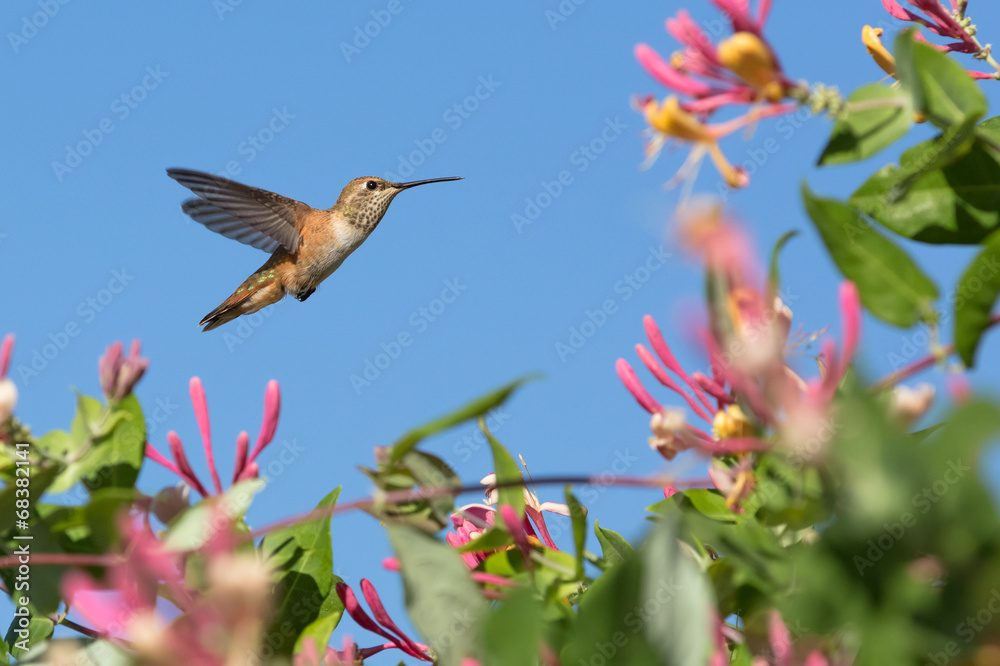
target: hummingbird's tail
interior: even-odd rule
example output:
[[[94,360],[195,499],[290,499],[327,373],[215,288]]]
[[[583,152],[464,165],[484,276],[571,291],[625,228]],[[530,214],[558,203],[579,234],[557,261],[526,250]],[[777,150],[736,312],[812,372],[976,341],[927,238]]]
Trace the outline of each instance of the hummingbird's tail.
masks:
[[[285,292],[276,276],[274,268],[268,262],[256,272],[249,277],[233,294],[203,318],[199,325],[204,326],[203,333],[212,330],[243,315],[254,313],[262,308],[279,301],[285,296]]]

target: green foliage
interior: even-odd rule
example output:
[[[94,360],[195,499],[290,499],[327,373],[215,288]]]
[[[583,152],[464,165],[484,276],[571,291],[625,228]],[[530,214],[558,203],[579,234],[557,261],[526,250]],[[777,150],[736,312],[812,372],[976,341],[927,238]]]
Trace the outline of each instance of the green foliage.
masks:
[[[918,144],[903,153],[899,166],[889,165],[879,170],[855,191],[850,200],[851,205],[899,235],[926,243],[978,244],[1000,224],[1000,155],[984,138],[996,134],[1000,126],[1000,119],[994,117],[977,127],[976,138],[962,151],[954,150],[949,138],[941,137]]]
[[[965,364],[969,367],[973,366],[975,353],[982,335],[989,325],[990,313],[1000,294],[1000,232],[996,232],[986,241],[983,249],[968,266],[960,279],[955,300],[955,314],[954,337],[956,349]]]
[[[874,231],[856,211],[849,206],[835,200],[818,198],[804,185],[802,191],[806,209],[832,257],[844,276],[857,285],[863,305],[874,315],[891,324],[902,327],[910,327],[922,319],[927,319],[938,294],[937,288],[905,252],[888,239]]]
[[[258,549],[265,563],[273,569],[278,601],[271,627],[265,635],[267,644],[278,654],[289,655],[307,639],[313,640],[315,645],[321,647],[326,645],[345,608],[336,593],[335,585],[342,580],[333,573],[333,556],[330,527],[331,519],[329,515],[323,518],[300,523],[274,531],[265,536]],[[339,486],[320,501],[316,510],[333,510],[340,492]]]
[[[822,166],[847,163],[866,159],[890,145],[907,133],[913,122],[913,108],[911,96],[901,89],[873,84],[864,86],[853,93],[847,101],[847,109],[837,121],[833,128],[831,137],[818,162]],[[884,104],[877,104],[872,102],[888,102]]]

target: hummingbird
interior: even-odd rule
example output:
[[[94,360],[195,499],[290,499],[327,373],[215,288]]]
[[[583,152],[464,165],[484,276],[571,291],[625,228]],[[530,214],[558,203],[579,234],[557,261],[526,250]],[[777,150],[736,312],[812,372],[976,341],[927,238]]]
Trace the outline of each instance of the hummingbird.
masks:
[[[461,177],[446,177],[400,183],[370,176],[355,178],[346,185],[334,205],[328,209],[316,209],[302,202],[265,190],[249,186],[212,174],[181,168],[170,168],[166,174],[198,195],[182,202],[182,210],[197,222],[217,233],[270,253],[271,257],[239,286],[233,294],[203,318],[199,324],[207,332],[243,315],[250,314],[279,301],[288,293],[303,302],[366,240],[382,219],[395,196],[406,189],[430,183],[461,180]]]

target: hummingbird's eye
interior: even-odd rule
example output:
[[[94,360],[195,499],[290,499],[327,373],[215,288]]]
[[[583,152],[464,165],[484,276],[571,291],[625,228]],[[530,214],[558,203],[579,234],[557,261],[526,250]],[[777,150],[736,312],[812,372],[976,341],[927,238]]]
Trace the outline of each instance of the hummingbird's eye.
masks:
[[[375,180],[370,180],[366,182],[366,188],[369,190],[373,190],[377,189],[378,186]]]

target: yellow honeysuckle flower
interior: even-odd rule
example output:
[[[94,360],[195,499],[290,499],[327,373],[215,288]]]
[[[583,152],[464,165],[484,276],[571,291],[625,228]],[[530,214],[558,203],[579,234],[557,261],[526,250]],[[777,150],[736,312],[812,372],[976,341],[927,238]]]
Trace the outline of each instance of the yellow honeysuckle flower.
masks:
[[[895,78],[896,74],[896,65],[894,57],[883,45],[880,38],[883,33],[882,28],[873,28],[869,25],[864,25],[862,32],[862,40],[867,48],[867,52],[872,56],[878,66],[882,69],[890,76]]]
[[[784,92],[778,77],[777,65],[769,48],[758,36],[749,32],[737,32],[731,37],[721,42],[718,47],[717,54],[722,65],[749,83],[761,89],[764,98],[772,102],[777,102],[782,99]]]
[[[728,132],[720,131],[699,121],[694,115],[684,110],[676,96],[670,96],[660,103],[651,98],[645,101],[641,107],[647,121],[652,129],[661,134],[660,140],[652,142],[653,153],[658,152],[664,140],[671,138],[696,144],[688,163],[681,170],[682,175],[689,164],[696,164],[707,151],[714,164],[729,186],[735,188],[746,186],[747,180],[746,173],[730,164],[718,146],[717,140]]]

